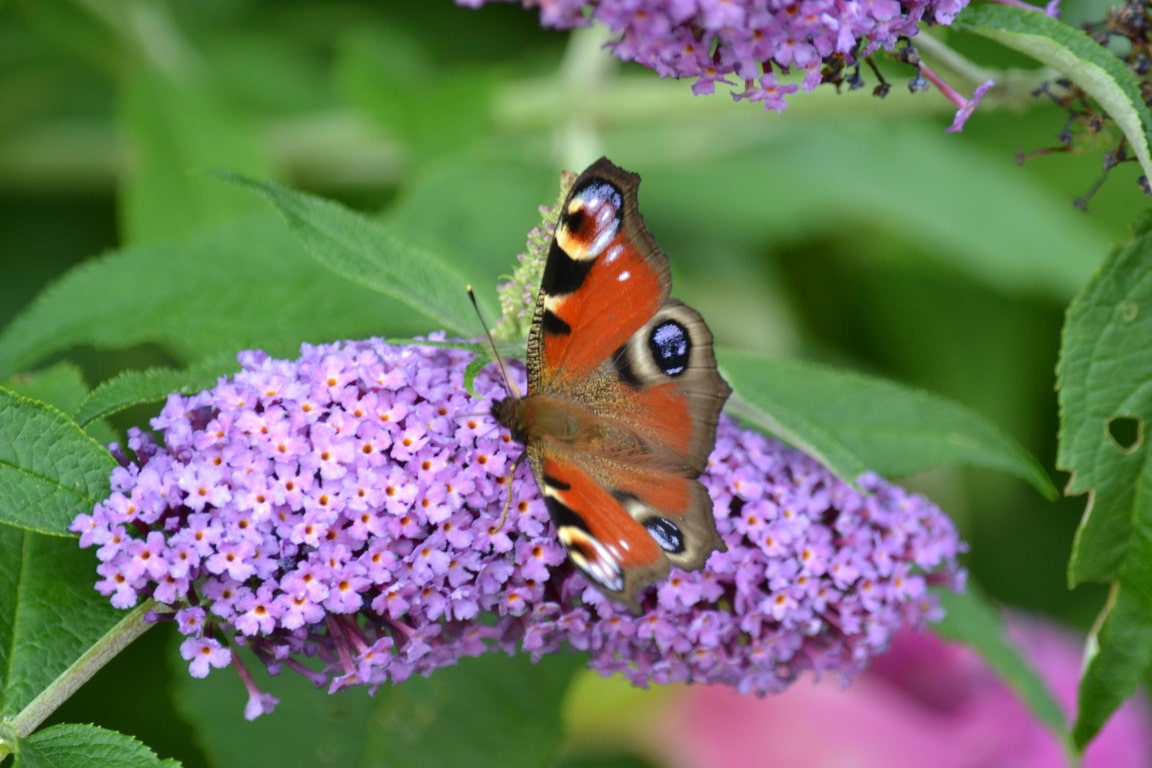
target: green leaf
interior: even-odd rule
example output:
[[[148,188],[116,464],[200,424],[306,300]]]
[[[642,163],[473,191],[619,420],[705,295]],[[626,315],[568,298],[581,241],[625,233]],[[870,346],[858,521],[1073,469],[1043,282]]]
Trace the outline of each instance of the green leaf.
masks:
[[[62,362],[34,372],[17,374],[1,384],[17,394],[47,403],[66,413],[73,414],[88,395],[88,387],[79,368],[69,362]],[[103,420],[79,421],[85,432],[100,444],[105,446],[118,439],[116,431]]]
[[[459,666],[440,670],[428,678],[415,678],[402,685],[380,690],[383,708],[381,728],[371,733],[371,753],[379,755],[380,765],[420,768],[450,767],[464,765],[493,768],[546,765],[555,757],[562,738],[561,703],[575,672],[587,662],[581,654],[552,655],[533,665],[525,654],[513,657],[492,653],[477,658],[464,659]]]
[[[52,42],[56,57],[65,60],[79,60],[98,71],[118,71],[131,66],[139,66],[141,52],[132,36],[132,15],[140,10],[131,3],[101,3],[97,12],[95,6],[70,3],[36,5],[33,12],[19,14],[31,24],[25,32],[26,36]],[[50,84],[42,81],[40,88],[46,94],[65,87],[60,80]],[[83,79],[78,81],[92,88],[91,80]]]
[[[483,356],[478,356],[469,361],[466,367],[463,379],[464,389],[473,397],[479,399],[479,395],[474,388],[474,382],[477,375],[492,361]]]
[[[851,482],[868,470],[891,476],[901,476],[948,464],[962,464],[1003,470],[1026,480],[1047,497],[1054,498],[1057,494],[1044,470],[1022,447],[983,417],[945,399],[883,380],[793,360],[772,359],[750,353],[722,350],[717,353],[725,376],[739,395],[739,401],[730,403],[728,410],[817,458],[843,479]]]
[[[466,300],[465,287],[469,283],[462,274],[447,266],[434,255],[411,246],[370,220],[334,202],[285,188],[270,182],[251,179],[233,173],[220,173],[222,178],[260,193],[284,215],[290,227],[314,258],[337,274],[397,300],[450,331],[471,336],[476,333],[477,323],[471,304]]]
[[[243,123],[220,102],[220,88],[192,75],[177,79],[147,68],[128,73],[121,86],[120,118],[133,159],[119,195],[124,240],[134,244],[171,241],[256,209],[255,201],[235,190],[223,189],[212,179],[197,171],[211,167],[233,167],[258,176],[270,175],[271,165],[261,158],[260,144],[249,137]]]
[[[45,402],[66,413],[73,413],[88,394],[88,388],[78,367],[69,362],[60,362],[48,368],[31,373],[18,374],[3,382],[3,386],[18,395]]]
[[[605,754],[597,751],[587,754],[571,754],[562,756],[558,762],[552,764],[551,768],[658,768],[657,764],[653,762],[648,758],[629,753],[618,754],[612,753]]]
[[[194,394],[214,386],[219,378],[236,372],[239,367],[233,355],[215,357],[186,369],[156,368],[139,371],[126,371],[98,385],[76,410],[76,419],[81,424],[86,424],[94,419],[102,418],[135,405],[164,401],[169,394],[176,393],[186,395]]]
[[[9,526],[0,526],[0,716],[15,718],[125,617],[124,612],[112,608],[107,599],[96,592],[93,586],[97,579],[95,558],[91,552],[79,549],[75,539],[66,539],[25,532]]]
[[[1148,611],[1148,595],[1122,581],[1114,584],[1107,604],[1089,640],[1078,696],[1078,716],[1073,728],[1073,739],[1078,748],[1084,749],[1099,732],[1114,712],[1134,694],[1152,662],[1152,611]]]
[[[441,160],[431,160],[413,169],[385,214],[384,221],[392,231],[420,246],[445,255],[445,259],[470,275],[488,276],[507,273],[515,263],[515,255],[524,251],[528,232],[541,223],[540,205],[553,203],[559,192],[560,179],[559,168],[529,163],[521,153],[492,151],[474,155],[453,155]],[[482,283],[477,286],[482,297],[485,292]],[[451,221],[453,226],[444,226],[444,221]]]
[[[1145,233],[1110,255],[1098,273],[1071,305],[1064,328],[1061,354],[1057,369],[1061,422],[1057,466],[1073,474],[1067,489],[1069,495],[1088,493],[1087,507],[1075,537],[1068,572],[1070,586],[1089,582],[1112,583],[1112,596],[1101,617],[1081,686],[1080,709],[1074,731],[1077,744],[1086,745],[1110,714],[1134,691],[1135,682],[1148,668],[1152,651],[1152,500],[1152,457],[1144,429],[1152,417],[1152,349],[1147,342],[1152,336],[1152,235]],[[1122,427],[1132,427],[1127,436]]]
[[[81,343],[116,350],[148,342],[161,344],[185,361],[247,348],[260,347],[279,354],[297,348],[301,341],[322,342],[342,338],[358,338],[383,332],[407,335],[428,332],[427,324],[414,322],[411,311],[388,302],[377,293],[350,282],[317,265],[272,214],[228,223],[178,243],[125,249],[88,262],[71,271],[41,294],[0,333],[0,376],[21,369]]]
[[[104,768],[175,768],[181,764],[174,760],[162,760],[150,749],[132,737],[92,725],[62,724],[45,729],[22,741],[15,768],[90,768],[95,765]]]
[[[434,55],[414,39],[410,31],[397,26],[364,29],[349,38],[335,64],[335,79],[353,107],[378,124],[390,135],[399,136],[409,151],[431,157],[442,156],[448,147],[454,153],[487,139],[491,132],[491,96],[497,85],[507,82],[507,74],[490,66],[477,66],[473,61],[455,70],[444,70]]]
[[[974,649],[1008,686],[1012,688],[1037,719],[1051,730],[1070,752],[1065,713],[1046,683],[1014,644],[1008,639],[998,609],[972,587],[962,593],[941,590],[936,593],[946,613],[944,619],[932,628],[941,636],[949,640],[962,643]]]
[[[330,695],[325,689],[318,689],[299,675],[287,669],[280,675],[269,677],[261,673],[259,663],[245,657],[261,690],[271,693],[280,701],[273,712],[244,723],[245,690],[235,673],[228,669],[215,671],[204,679],[192,679],[178,651],[179,637],[168,644],[168,658],[172,666],[173,704],[197,735],[197,740],[210,765],[225,768],[248,765],[267,765],[294,768],[298,766],[365,766],[365,733],[376,726],[374,719],[377,700],[361,689],[345,689]]]
[[[415,678],[398,685],[384,685],[371,698],[363,688],[346,689],[330,696],[291,672],[260,680],[260,687],[280,698],[276,711],[238,728],[245,700],[244,690],[234,675],[215,673],[203,680],[191,679],[179,659],[177,704],[201,734],[201,743],[213,766],[253,765],[309,766],[322,764],[398,768],[405,766],[545,766],[561,742],[561,701],[574,672],[587,662],[576,654],[552,655],[533,665],[526,656],[508,657],[495,652],[476,658],[463,658],[458,666],[438,670],[428,678]]]
[[[677,231],[703,229],[742,239],[761,252],[768,241],[787,251],[799,239],[817,237],[901,239],[929,258],[1009,294],[1048,295],[1066,303],[1091,275],[1110,243],[1109,235],[1094,218],[1068,215],[1070,200],[1021,171],[999,154],[962,142],[933,125],[919,121],[886,119],[805,121],[777,127],[774,140],[702,162],[684,163],[678,153],[674,164],[636,166],[644,175],[639,202],[650,227],[675,263],[694,255],[703,269],[719,270],[712,248],[701,248],[694,254],[675,248]],[[839,212],[834,233],[827,225],[831,211]],[[651,145],[654,139],[645,132],[637,149]],[[765,184],[765,179],[788,179],[788,184]],[[702,189],[725,190],[725,194],[699,194]]]
[[[91,511],[94,505],[108,495],[110,474],[117,464],[112,456],[63,413],[46,404],[0,389],[0,523],[55,535],[68,535],[67,529],[77,514]]]
[[[1152,335],[1152,236],[1145,234],[1113,253],[1068,309],[1057,372],[1061,421],[1057,466],[1073,474],[1066,491],[1070,495],[1092,492],[1076,538],[1069,570],[1070,586],[1088,582],[1107,583],[1116,580],[1131,557],[1130,547],[1152,532],[1152,499],[1143,491],[1152,478],[1149,452],[1144,430],[1152,416],[1152,349],[1147,342]],[[1139,428],[1131,445],[1121,444],[1110,431],[1130,419]]]
[[[1139,160],[1146,176],[1152,180],[1152,116],[1147,107],[1138,80],[1114,52],[1092,40],[1087,34],[1043,13],[1003,4],[988,3],[969,6],[962,11],[953,26],[969,30],[1026,54],[1063,74],[1092,96],[1119,126]]]

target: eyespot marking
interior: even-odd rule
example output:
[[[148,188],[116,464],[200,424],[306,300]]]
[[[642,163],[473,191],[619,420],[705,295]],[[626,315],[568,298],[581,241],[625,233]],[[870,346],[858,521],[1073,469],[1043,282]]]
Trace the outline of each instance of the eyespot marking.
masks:
[[[571,526],[560,526],[558,530],[558,537],[565,548],[572,563],[584,573],[594,583],[607,591],[620,592],[624,589],[625,581],[623,572],[619,565],[610,555],[602,543],[582,529]]]
[[[653,517],[643,520],[643,524],[653,538],[664,551],[673,554],[682,554],[686,548],[684,535],[680,528],[666,518],[658,517]]]
[[[689,362],[691,347],[691,340],[686,328],[676,320],[666,320],[653,328],[649,336],[648,345],[654,361],[658,368],[667,376],[674,377],[681,375],[687,368]]]
[[[612,184],[602,181],[592,181],[586,186],[573,192],[564,217],[557,232],[557,241],[562,243],[571,256],[580,261],[593,260],[606,250],[618,232],[621,224],[620,214],[623,204],[623,198],[619,190]]]

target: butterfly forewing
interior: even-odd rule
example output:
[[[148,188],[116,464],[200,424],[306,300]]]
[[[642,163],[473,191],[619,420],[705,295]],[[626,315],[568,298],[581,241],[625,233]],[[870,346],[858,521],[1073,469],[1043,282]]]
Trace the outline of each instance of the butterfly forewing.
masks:
[[[671,283],[667,257],[656,247],[635,205],[639,178],[602,159],[578,177],[562,209],[545,268],[529,343],[529,369],[542,389],[575,387],[632,337],[635,332],[657,312],[669,295]]]
[[[714,525],[711,500],[698,479],[714,445],[718,416],[731,390],[716,370],[711,334],[698,312],[669,297],[671,282],[668,261],[645,227],[637,207],[638,178],[602,158],[579,175],[563,207],[545,268],[528,345],[529,384],[526,398],[496,402],[492,409],[498,420],[525,444],[530,465],[572,562],[604,593],[639,610],[639,589],[666,574],[671,563],[688,570],[702,567],[712,552],[725,549]]]

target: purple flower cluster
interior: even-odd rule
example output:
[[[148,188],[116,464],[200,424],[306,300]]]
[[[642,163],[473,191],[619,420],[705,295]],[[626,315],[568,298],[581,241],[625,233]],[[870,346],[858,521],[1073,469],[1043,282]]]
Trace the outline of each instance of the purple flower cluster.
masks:
[[[512,485],[513,506],[501,526],[509,472],[521,449],[488,415],[485,400],[506,395],[491,365],[476,378],[477,401],[462,386],[470,353],[449,347],[397,346],[370,340],[304,348],[298,361],[274,360],[257,351],[241,354],[242,371],[194,397],[171,396],[154,425],[164,445],[135,430],[112,480],[113,494],[72,524],[84,547],[98,547],[98,590],[124,609],[147,597],[172,608],[164,613],[186,637],[181,650],[195,677],[232,663],[250,688],[249,718],[269,710],[276,701],[256,690],[235,649],[243,645],[273,671],[286,666],[332,687],[400,681],[493,649],[543,654],[569,647],[589,652],[592,666],[605,674],[622,671],[638,684],[684,681],[721,682],[758,694],[783,688],[803,670],[856,674],[901,628],[935,618],[940,610],[926,586],[935,582],[961,589],[964,576],[955,559],[963,546],[951,522],[933,504],[871,475],[857,489],[838,480],[810,458],[724,419],[704,481],[715,501],[717,525],[729,548],[696,573],[673,572],[667,581],[648,591],[640,617],[604,597],[567,563],[528,467],[522,467]],[[329,663],[324,673],[311,670],[299,661],[314,654]]]
[[[717,82],[743,89],[731,91],[734,98],[764,103],[765,108],[781,111],[787,107],[785,97],[802,88],[809,92],[832,74],[854,66],[880,48],[893,50],[899,38],[916,36],[921,22],[949,24],[968,0],[592,0],[521,0],[525,7],[540,7],[542,25],[567,29],[597,21],[609,27],[617,39],[610,45],[619,59],[638,62],[664,77],[693,78],[695,94],[712,94]],[[461,5],[478,7],[489,0],[456,0]],[[804,75],[799,83],[779,79],[793,72]]]

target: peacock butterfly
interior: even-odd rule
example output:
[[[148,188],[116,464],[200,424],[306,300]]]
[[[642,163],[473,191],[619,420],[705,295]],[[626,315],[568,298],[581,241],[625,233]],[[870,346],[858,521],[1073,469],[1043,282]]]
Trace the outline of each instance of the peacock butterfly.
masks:
[[[604,594],[640,611],[639,590],[667,574],[671,563],[689,571],[702,567],[712,552],[726,549],[715,527],[710,496],[698,479],[714,446],[719,414],[731,390],[717,370],[711,333],[698,312],[669,297],[671,282],[669,262],[646,228],[636,203],[639,178],[601,157],[576,179],[563,205],[545,265],[527,345],[528,390],[526,396],[495,400],[490,412],[520,442],[569,558]]]

